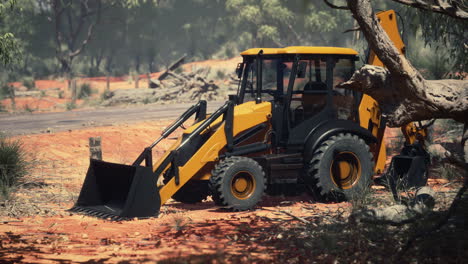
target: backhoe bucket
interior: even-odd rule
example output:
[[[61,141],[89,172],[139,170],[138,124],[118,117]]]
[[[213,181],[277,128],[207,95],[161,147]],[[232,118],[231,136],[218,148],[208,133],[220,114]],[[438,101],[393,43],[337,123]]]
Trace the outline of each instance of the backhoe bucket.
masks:
[[[427,181],[427,168],[428,164],[427,160],[425,156],[416,156],[398,155],[393,157],[391,167],[392,165],[393,171],[391,177],[395,184],[402,185],[407,188],[412,187],[420,187],[426,185]]]
[[[393,156],[390,166],[389,172],[387,176],[390,181],[392,189],[419,187],[425,186],[427,182],[427,170],[428,162],[426,156],[416,156],[398,155],[394,157]]]
[[[116,220],[123,220],[137,217],[138,218],[154,217],[158,214],[161,201],[157,185],[157,178],[150,167],[132,166],[101,161],[91,159],[89,168],[81,191],[78,199],[74,207],[69,210],[102,218]]]

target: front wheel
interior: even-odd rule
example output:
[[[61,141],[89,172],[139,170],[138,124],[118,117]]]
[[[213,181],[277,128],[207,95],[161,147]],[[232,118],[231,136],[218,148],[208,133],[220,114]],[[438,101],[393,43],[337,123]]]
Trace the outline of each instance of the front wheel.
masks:
[[[210,179],[209,184],[214,202],[218,205],[227,207],[234,211],[247,210],[253,208],[261,199],[265,191],[266,185],[265,174],[262,168],[257,162],[250,158],[232,156],[221,161],[215,166]]]
[[[348,133],[341,133],[331,137],[322,143],[316,151],[308,165],[307,176],[308,182],[315,191],[323,198],[339,196],[337,198],[343,197],[348,200],[355,199],[367,193],[371,183],[371,179],[373,172],[374,164],[372,160],[372,155],[369,151],[369,147],[364,141],[356,135]]]

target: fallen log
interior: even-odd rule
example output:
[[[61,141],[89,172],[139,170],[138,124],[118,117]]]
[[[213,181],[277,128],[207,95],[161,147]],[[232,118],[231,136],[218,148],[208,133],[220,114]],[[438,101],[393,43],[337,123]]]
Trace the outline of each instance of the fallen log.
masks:
[[[181,65],[184,61],[186,57],[186,55],[183,55],[183,56],[170,65],[167,70],[162,73],[158,78],[159,82],[160,81],[164,79],[168,76],[170,71],[173,71]]]
[[[352,213],[349,218],[349,222],[360,222],[376,224],[387,224],[395,226],[399,226],[414,222],[430,212],[431,212],[435,205],[435,192],[429,187],[426,186],[421,188],[417,191],[413,202],[408,205],[400,204],[384,208],[379,208],[363,209]]]

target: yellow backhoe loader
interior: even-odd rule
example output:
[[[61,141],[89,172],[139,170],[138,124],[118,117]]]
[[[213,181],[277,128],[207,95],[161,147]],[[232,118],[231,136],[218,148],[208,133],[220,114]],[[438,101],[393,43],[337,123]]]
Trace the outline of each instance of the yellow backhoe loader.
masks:
[[[171,197],[178,201],[189,203],[199,202],[210,195],[217,205],[237,210],[246,210],[254,207],[260,200],[268,187],[284,184],[306,185],[321,197],[333,195],[350,199],[366,191],[372,183],[372,175],[384,171],[386,156],[385,144],[383,137],[385,125],[376,102],[369,96],[335,87],[350,78],[354,71],[358,53],[351,48],[294,46],[283,48],[254,48],[242,52],[243,62],[238,64],[236,72],[240,80],[237,95],[231,95],[226,103],[212,114],[206,114],[206,101],[201,101],[190,108],[162,133],[161,137],[143,151],[132,165],[125,165],[96,160],[92,160],[78,200],[71,210],[105,218],[118,219],[156,216],[159,210]],[[403,129],[408,141],[404,152],[392,161],[392,179],[408,179],[409,184],[418,185],[425,184],[424,171],[427,161],[427,154],[422,145],[425,131],[413,123]],[[152,148],[172,133],[195,114],[195,120],[157,162],[152,162]],[[397,29],[395,13],[391,10],[378,14],[382,24],[399,49],[404,53],[404,47]],[[368,64],[382,65],[371,51]]]

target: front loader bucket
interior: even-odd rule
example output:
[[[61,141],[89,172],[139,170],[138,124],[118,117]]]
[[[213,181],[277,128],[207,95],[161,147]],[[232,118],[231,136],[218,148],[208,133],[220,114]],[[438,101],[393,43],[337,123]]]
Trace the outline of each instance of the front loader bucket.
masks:
[[[78,199],[75,205],[70,211],[81,213],[103,218],[115,220],[123,220],[137,217],[141,218],[158,216],[161,200],[157,185],[157,177],[149,167],[136,166],[132,166],[101,161],[91,159],[89,168],[81,191]]]

